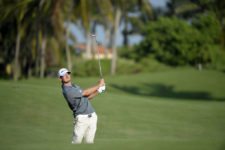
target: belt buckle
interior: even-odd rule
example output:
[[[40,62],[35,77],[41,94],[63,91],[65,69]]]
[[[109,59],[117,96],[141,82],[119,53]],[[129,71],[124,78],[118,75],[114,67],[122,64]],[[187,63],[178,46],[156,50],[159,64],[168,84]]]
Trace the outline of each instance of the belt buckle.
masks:
[[[92,116],[92,114],[88,114],[88,118],[91,118]]]

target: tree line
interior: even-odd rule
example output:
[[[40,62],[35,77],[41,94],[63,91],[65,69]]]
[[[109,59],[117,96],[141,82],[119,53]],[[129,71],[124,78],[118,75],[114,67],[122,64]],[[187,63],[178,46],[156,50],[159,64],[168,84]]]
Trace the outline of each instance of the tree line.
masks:
[[[116,74],[118,54],[116,44],[116,34],[121,24],[125,24],[122,33],[125,53],[118,56],[131,59],[137,62],[148,56],[153,57],[158,61],[173,66],[179,65],[194,64],[199,61],[202,64],[211,63],[213,58],[211,57],[217,49],[224,50],[225,31],[224,22],[224,2],[217,0],[168,0],[166,10],[153,8],[149,0],[53,0],[0,0],[0,57],[1,71],[0,76],[2,76],[16,80],[22,77],[29,77],[33,76],[43,78],[46,74],[49,68],[59,67],[66,63],[69,69],[73,70],[73,63],[71,51],[72,47],[68,43],[68,38],[76,44],[77,40],[72,34],[69,28],[69,24],[75,24],[79,27],[86,38],[86,57],[91,57],[91,43],[90,34],[95,34],[97,25],[104,26],[104,46],[112,48],[112,58],[110,68],[111,74]],[[134,34],[141,34],[144,40],[139,44],[131,48],[129,46],[128,36]]]
[[[42,0],[2,0],[0,3],[0,38],[1,60],[5,68],[2,74],[8,75],[12,75],[14,80],[18,80],[22,76],[36,76],[42,78],[44,77],[46,71],[46,67],[53,66],[60,66],[65,58],[68,66],[67,67],[72,71],[71,52],[67,40],[72,39],[76,42],[75,38],[71,36],[68,26],[71,22],[79,26],[80,26],[86,38],[86,54],[88,58],[90,54],[90,34],[95,32],[96,26],[100,24],[104,27],[105,33],[106,44],[112,47],[113,51],[112,67],[111,71],[114,75],[116,68],[116,51],[115,40],[117,31],[121,21],[126,20],[128,12],[135,12],[137,11],[142,12],[141,14],[146,16],[151,15],[151,5],[148,1],[142,0],[130,0],[129,3],[125,0],[112,0],[108,1],[102,0]],[[125,32],[124,36],[129,36]]]
[[[127,54],[125,50],[122,54],[123,57],[134,60],[137,62],[142,63],[144,62],[145,67],[147,66],[146,61],[152,59],[156,60],[162,63],[173,67],[182,66],[188,66],[197,67],[198,69],[207,68],[220,70],[225,72],[225,26],[224,22],[225,10],[225,2],[217,0],[185,0],[181,1],[177,0],[172,0],[168,2],[167,11],[157,10],[157,15],[155,20],[152,20],[146,23],[141,32],[144,37],[143,41],[139,44],[134,47]]]

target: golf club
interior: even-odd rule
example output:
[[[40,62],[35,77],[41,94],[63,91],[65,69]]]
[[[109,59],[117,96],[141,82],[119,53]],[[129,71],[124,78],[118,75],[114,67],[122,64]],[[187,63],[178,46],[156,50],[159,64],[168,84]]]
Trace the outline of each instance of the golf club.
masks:
[[[96,37],[96,35],[92,34],[91,35],[92,39],[94,38],[95,45],[95,49],[97,53],[98,57],[98,61],[99,69],[100,78],[103,78],[102,69],[101,67],[100,54],[98,47],[98,43]],[[94,40],[92,40],[92,41],[93,41]]]

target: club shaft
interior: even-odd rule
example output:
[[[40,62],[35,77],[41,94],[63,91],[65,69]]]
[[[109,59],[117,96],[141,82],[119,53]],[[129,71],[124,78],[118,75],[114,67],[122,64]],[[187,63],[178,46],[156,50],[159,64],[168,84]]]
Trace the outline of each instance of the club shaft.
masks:
[[[100,58],[100,54],[98,46],[98,43],[95,35],[92,35],[93,38],[94,36],[95,48],[97,52],[98,58],[99,71],[100,77],[101,78],[103,78],[102,71],[101,63]]]

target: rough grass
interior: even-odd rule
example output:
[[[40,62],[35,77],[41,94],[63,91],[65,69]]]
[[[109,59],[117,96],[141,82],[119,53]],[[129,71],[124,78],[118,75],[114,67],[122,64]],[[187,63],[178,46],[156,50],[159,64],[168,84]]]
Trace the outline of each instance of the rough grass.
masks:
[[[102,149],[112,150],[117,149],[142,149],[191,150],[189,149],[220,150],[225,149],[225,83],[225,74],[219,72],[209,71],[199,71],[187,69],[180,69],[170,71],[147,74],[106,77],[107,87],[107,92],[95,98],[92,102],[98,114],[98,127],[95,144],[91,145],[70,145],[72,126],[72,115],[61,94],[60,84],[57,79],[46,79],[42,80],[34,79],[20,81],[16,83],[9,81],[0,81],[0,115],[1,119],[0,124],[0,150],[50,150],[61,149],[65,150],[80,149],[80,150],[91,149],[97,150]],[[74,78],[73,81],[85,88],[94,84],[97,78]]]

